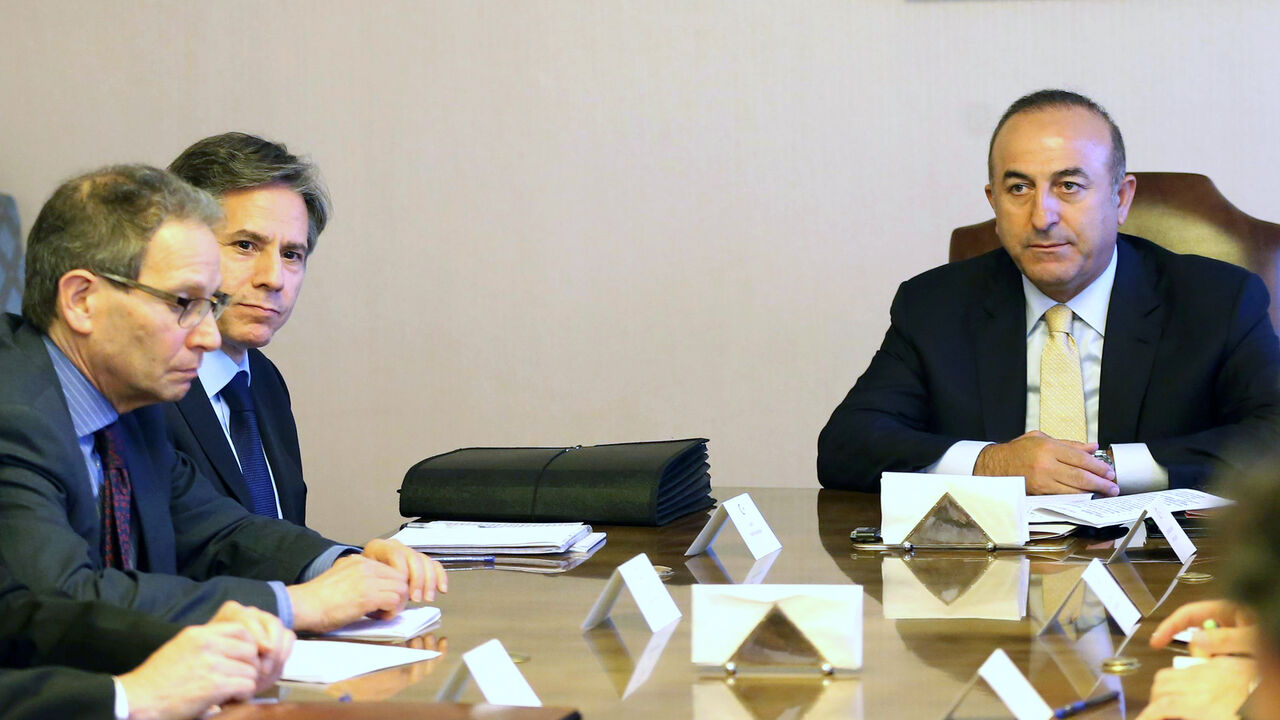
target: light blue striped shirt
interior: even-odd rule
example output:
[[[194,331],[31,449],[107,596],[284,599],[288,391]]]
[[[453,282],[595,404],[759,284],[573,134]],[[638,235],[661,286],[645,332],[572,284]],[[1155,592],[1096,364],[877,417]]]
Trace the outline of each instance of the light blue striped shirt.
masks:
[[[94,496],[98,497],[103,481],[103,469],[94,445],[94,433],[118,420],[119,414],[103,394],[89,381],[48,336],[44,336],[43,340],[51,360],[70,414],[79,447],[84,457]],[[292,606],[285,584],[279,581],[267,581],[277,599],[277,614],[284,626],[292,628],[293,623]],[[314,560],[304,572],[304,581],[311,579],[330,566],[345,548],[337,545]]]

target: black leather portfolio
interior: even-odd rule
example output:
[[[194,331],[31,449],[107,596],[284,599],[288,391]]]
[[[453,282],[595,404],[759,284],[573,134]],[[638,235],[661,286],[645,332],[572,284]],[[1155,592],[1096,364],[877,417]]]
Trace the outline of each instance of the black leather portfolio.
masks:
[[[432,520],[569,521],[610,524],[663,525],[680,516],[712,507],[708,457],[705,437],[679,440],[552,448],[465,448],[425,459],[408,469],[400,491],[400,511],[403,516]]]

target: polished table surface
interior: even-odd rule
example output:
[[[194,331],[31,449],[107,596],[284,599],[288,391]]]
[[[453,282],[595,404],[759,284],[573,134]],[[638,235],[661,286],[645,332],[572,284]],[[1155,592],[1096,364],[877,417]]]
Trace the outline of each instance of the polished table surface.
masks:
[[[864,587],[864,668],[855,675],[824,678],[817,673],[783,677],[738,677],[701,673],[690,661],[690,586],[699,582],[741,582],[754,564],[741,539],[728,527],[715,543],[716,558],[682,556],[710,513],[698,513],[660,528],[597,527],[608,532],[607,543],[580,566],[556,575],[487,569],[450,572],[450,592],[434,603],[443,610],[443,624],[411,644],[443,650],[443,657],[322,687],[285,684],[280,693],[288,701],[433,701],[465,651],[496,637],[513,656],[524,656],[518,666],[544,704],[577,708],[585,718],[940,718],[959,697],[982,662],[995,648],[1003,648],[1050,705],[1057,706],[1097,692],[1097,660],[1120,651],[1124,636],[1103,627],[1078,640],[1059,635],[1040,641],[1035,633],[1083,571],[1090,557],[1107,558],[1110,543],[1073,542],[1069,550],[1040,555],[974,553],[941,557],[921,552],[904,563],[902,552],[855,551],[848,538],[853,527],[879,525],[879,496],[839,491],[753,488],[748,491],[784,546],[764,578],[764,583],[858,584]],[[1142,663],[1136,672],[1117,678],[1125,698],[1079,717],[1134,718],[1145,704],[1153,673],[1172,664],[1173,651],[1149,649],[1147,639],[1159,620],[1183,602],[1221,595],[1220,580],[1194,585],[1175,581],[1181,566],[1171,550],[1157,539],[1135,555],[1138,560],[1112,570],[1148,614],[1122,651]],[[640,552],[675,571],[666,584],[683,614],[646,680],[630,688],[642,655],[652,637],[630,596],[623,593],[607,625],[584,633],[578,628],[615,567]],[[1000,717],[993,695],[980,685],[969,695],[956,717]],[[1213,573],[1213,545],[1202,539],[1194,570]],[[1015,591],[1023,557],[1029,570],[1029,600],[1023,603]],[[1011,612],[1014,620],[935,616],[969,612],[975,606],[988,618]],[[483,702],[472,681],[456,700],[465,703]],[[713,494],[723,501],[740,491],[718,487]],[[1158,608],[1150,608],[1171,586],[1169,597]]]

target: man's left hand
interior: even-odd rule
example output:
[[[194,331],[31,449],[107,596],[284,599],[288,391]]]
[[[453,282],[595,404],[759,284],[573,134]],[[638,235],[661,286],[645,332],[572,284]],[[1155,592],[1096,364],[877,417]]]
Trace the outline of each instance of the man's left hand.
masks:
[[[363,556],[404,572],[408,576],[410,601],[419,602],[428,602],[434,600],[436,591],[447,592],[448,581],[446,573],[442,565],[425,554],[415,551],[396,540],[373,539],[364,547]]]

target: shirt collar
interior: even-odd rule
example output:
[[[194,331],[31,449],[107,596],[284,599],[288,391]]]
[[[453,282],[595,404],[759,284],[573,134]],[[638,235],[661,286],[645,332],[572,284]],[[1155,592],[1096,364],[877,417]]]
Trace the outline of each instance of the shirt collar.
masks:
[[[247,351],[240,363],[236,362],[220,349],[215,351],[205,353],[198,369],[198,376],[207,395],[211,399],[220,392],[233,378],[238,372],[242,371],[246,373],[250,385],[251,378]]]
[[[88,436],[116,421],[119,415],[108,399],[94,386],[66,356],[58,346],[47,335],[42,337],[51,360],[70,413],[74,430],[78,437]]]
[[[1105,271],[1082,291],[1065,303],[1077,316],[1097,332],[1100,336],[1105,337],[1106,321],[1112,289],[1114,284],[1119,252],[1117,247],[1112,250],[1112,257]],[[1026,328],[1029,335],[1048,308],[1059,303],[1042,292],[1023,274],[1021,278],[1026,302]]]

